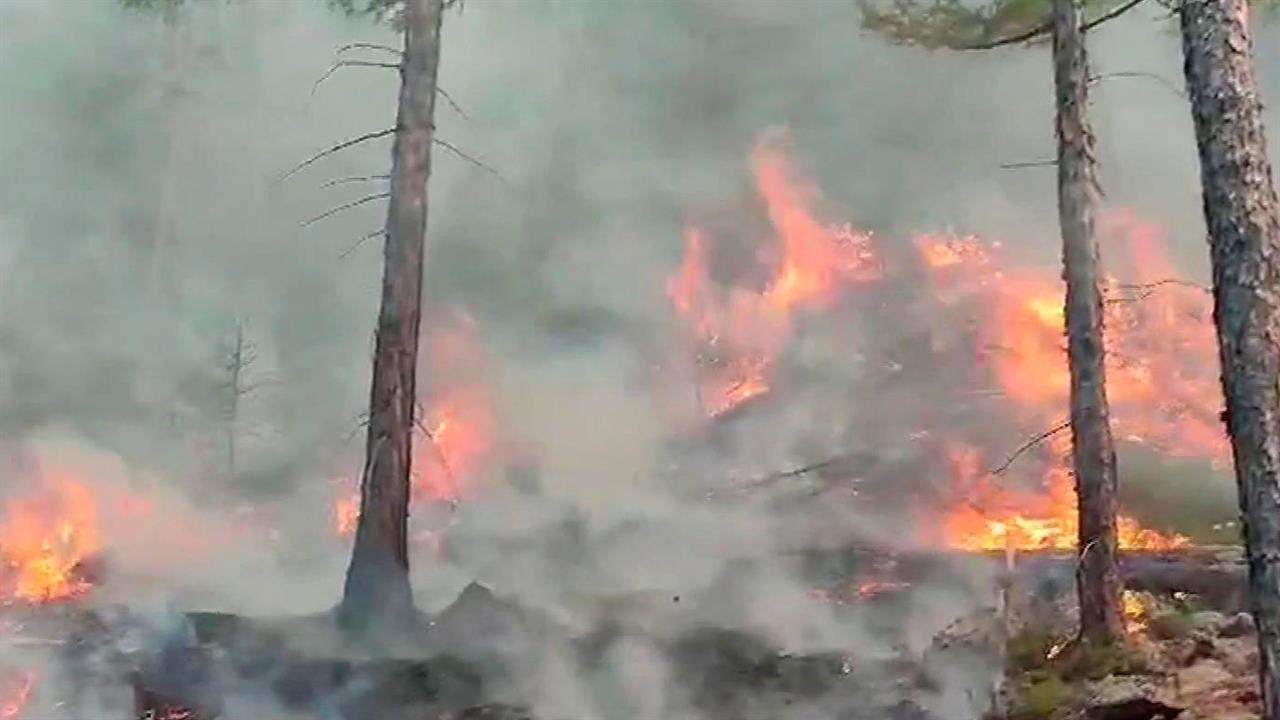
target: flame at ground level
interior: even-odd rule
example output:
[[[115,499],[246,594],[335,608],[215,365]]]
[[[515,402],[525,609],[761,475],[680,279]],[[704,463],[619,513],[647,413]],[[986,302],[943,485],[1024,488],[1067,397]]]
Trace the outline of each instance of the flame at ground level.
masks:
[[[100,548],[97,502],[83,482],[62,470],[41,465],[27,481],[35,483],[34,489],[23,495],[6,499],[0,517],[0,559],[5,565],[0,574],[0,601],[37,603],[70,598],[83,594],[91,587],[79,571],[81,563]]]

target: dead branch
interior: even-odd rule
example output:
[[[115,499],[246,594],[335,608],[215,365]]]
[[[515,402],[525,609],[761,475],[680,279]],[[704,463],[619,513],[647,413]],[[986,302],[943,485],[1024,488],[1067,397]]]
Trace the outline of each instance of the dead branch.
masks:
[[[1125,291],[1136,291],[1136,294],[1123,297],[1112,297],[1104,299],[1107,304],[1133,303],[1147,299],[1156,293],[1159,289],[1172,285],[1180,286],[1198,290],[1211,295],[1212,289],[1193,282],[1172,278],[1147,283],[1137,284],[1121,284],[1116,286],[1117,289]]]
[[[1154,80],[1175,94],[1185,99],[1187,96],[1184,90],[1178,87],[1172,82],[1159,74],[1150,72],[1131,71],[1129,72],[1122,72],[1108,73],[1092,76],[1089,80],[1089,84],[1094,84],[1103,80],[1109,79],[1142,78]]]
[[[457,147],[446,141],[437,138],[433,138],[433,143],[442,147],[448,150],[460,158],[479,168],[493,175],[506,186],[506,180],[497,170],[478,159],[466,153]]]
[[[385,234],[385,230],[381,228],[365,234],[349,247],[342,252],[339,256],[340,259],[344,259],[364,244],[365,242],[374,237]]]
[[[1127,290],[1139,290],[1156,289],[1164,286],[1175,285],[1196,289],[1211,294],[1212,292],[1210,288],[1197,283],[1176,278],[1168,278],[1146,283],[1132,284],[1120,284],[1116,286],[1120,289]]]
[[[371,182],[381,180],[389,180],[390,174],[378,174],[380,175],[356,176],[349,176],[328,181],[321,185],[321,188],[328,188],[340,185],[361,182]]]
[[[1046,160],[1024,161],[1020,162],[1008,163],[999,165],[999,169],[1015,169],[1050,166],[1056,166],[1058,160],[1054,159],[1048,159]]]
[[[1051,32],[1053,26],[1051,18],[1025,32],[999,39],[966,45],[961,45],[953,48],[959,50],[988,50],[1010,45],[1022,44],[1036,39]],[[1120,16],[1140,4],[1144,0],[1130,0],[1095,19],[1084,23],[1081,28],[1082,32],[1086,32],[1103,23]]]
[[[318,161],[328,156],[366,141],[377,139],[394,134],[398,128],[391,128],[367,133],[334,145],[312,156],[293,168],[280,178],[281,182],[289,178]]]
[[[451,96],[448,92],[438,85],[437,84],[436,91],[452,108],[457,114],[465,120],[470,120],[469,116]]]
[[[395,63],[340,59],[335,62],[313,85],[310,95],[314,96],[323,82],[343,67],[372,67],[388,69],[400,69],[400,63]]]
[[[396,48],[390,46],[373,43],[369,43],[358,42],[344,45],[335,50],[337,55],[354,50],[375,50],[387,52],[398,56],[402,55],[402,51]]]
[[[319,221],[343,211],[377,200],[389,198],[391,194],[388,192],[381,192],[366,196],[357,200],[341,205],[302,222],[299,226],[306,227]]]
[[[990,475],[997,476],[1003,473],[1023,454],[1045,440],[1070,427],[1070,419],[1062,422],[1050,429],[1038,434],[1029,440],[1017,449],[999,466],[989,471]]]

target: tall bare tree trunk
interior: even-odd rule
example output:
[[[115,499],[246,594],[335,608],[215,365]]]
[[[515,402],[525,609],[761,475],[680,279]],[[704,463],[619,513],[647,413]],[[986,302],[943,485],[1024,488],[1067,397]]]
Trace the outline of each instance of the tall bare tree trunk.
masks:
[[[407,531],[412,435],[414,425],[416,370],[429,175],[443,0],[406,0],[404,12],[405,37],[396,132],[393,147],[389,207],[385,225],[384,274],[374,356],[365,466],[361,489],[361,508],[339,616],[349,630],[368,631],[375,621],[382,629],[404,632],[415,617],[408,573]]]
[[[1249,595],[1259,634],[1261,692],[1265,719],[1280,720],[1280,386],[1280,223],[1253,64],[1246,0],[1184,0],[1180,11],[1185,73],[1200,159],[1203,205],[1210,245],[1222,379],[1226,405],[1224,419],[1231,438],[1249,566]]]
[[[1096,196],[1092,132],[1087,119],[1088,93],[1088,61],[1077,0],[1054,0],[1053,56],[1057,111],[1058,166],[1058,201],[1066,287],[1065,318],[1070,376],[1070,407],[1073,464],[1078,498],[1079,530],[1076,578],[1081,615],[1081,640],[1108,644],[1123,636],[1122,587],[1116,559],[1116,463],[1106,393],[1103,303],[1098,278],[1098,248],[1094,227]]]

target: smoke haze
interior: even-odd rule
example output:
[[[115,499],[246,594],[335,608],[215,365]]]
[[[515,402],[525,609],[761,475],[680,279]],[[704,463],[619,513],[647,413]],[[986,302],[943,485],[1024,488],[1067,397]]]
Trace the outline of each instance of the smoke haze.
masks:
[[[417,547],[413,579],[424,609],[441,609],[473,578],[567,623],[585,627],[601,599],[645,592],[696,599],[699,610],[666,621],[760,628],[791,653],[855,647],[871,655],[897,652],[863,617],[843,618],[810,596],[780,553],[825,532],[897,539],[869,510],[790,513],[764,500],[730,507],[693,503],[670,487],[667,445],[690,418],[671,362],[675,324],[663,284],[680,262],[685,220],[731,216],[751,195],[748,153],[763,130],[788,127],[793,161],[822,188],[821,214],[906,244],[912,231],[948,229],[1000,239],[1014,256],[1053,267],[1058,257],[1053,168],[1002,169],[1000,165],[1053,157],[1051,74],[1046,47],[954,54],[888,46],[860,30],[855,2],[739,0],[636,2],[471,0],[445,17],[437,125],[444,146],[433,151],[424,318],[460,309],[475,319],[504,455],[536,467],[531,490],[495,469],[456,510],[445,559]],[[389,139],[361,143],[281,179],[299,163],[332,144],[393,125],[398,76],[391,68],[343,67],[317,85],[344,43],[400,44],[391,31],[302,0],[191,4],[172,30],[158,17],[103,2],[0,2],[0,451],[68,462],[85,481],[147,493],[177,524],[103,529],[122,571],[107,584],[114,596],[176,607],[287,615],[327,609],[336,601],[349,547],[330,529],[335,483],[358,476],[381,268],[378,237],[385,207],[372,201],[308,224],[308,219],[381,190],[389,159]],[[1207,268],[1192,129],[1181,87],[1180,49],[1171,22],[1140,10],[1091,34],[1094,73],[1154,74],[1100,80],[1092,107],[1106,199],[1164,223],[1185,278],[1204,282]],[[838,453],[845,442],[892,433],[850,392],[837,398],[803,395],[747,427],[726,467],[695,465],[712,485],[803,463],[800,444]],[[614,648],[625,717],[656,718],[682,702],[656,649],[639,642]],[[903,613],[904,643],[918,649],[963,609],[989,602],[990,578],[978,574],[961,585],[915,593]],[[557,659],[540,658],[533,681],[540,710],[583,718],[598,703]],[[235,473],[226,470],[226,359],[240,325],[254,355],[236,413]],[[1256,43],[1264,99],[1280,97],[1277,25],[1258,24]],[[856,375],[856,362],[821,332],[791,350]],[[172,550],[166,533],[225,538],[212,549]],[[19,492],[25,476],[0,465],[0,491]],[[368,49],[342,56],[385,63],[390,56]]]

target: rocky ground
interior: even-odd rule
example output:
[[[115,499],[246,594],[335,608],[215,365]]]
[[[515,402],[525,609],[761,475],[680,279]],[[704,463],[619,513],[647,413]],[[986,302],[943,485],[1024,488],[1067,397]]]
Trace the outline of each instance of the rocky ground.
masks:
[[[1090,720],[1248,720],[1260,718],[1257,672],[1257,641],[1250,615],[1224,612],[1207,606],[1199,596],[1181,593],[1163,597],[1147,593],[1126,592],[1126,609],[1129,615],[1129,644],[1119,649],[1080,649],[1071,642],[1074,619],[1070,600],[1057,603],[1057,614],[1043,608],[1024,617],[1035,617],[1035,622],[1017,621],[1007,645],[1006,676],[998,707],[989,717],[1013,720],[1063,720],[1079,718]]]

